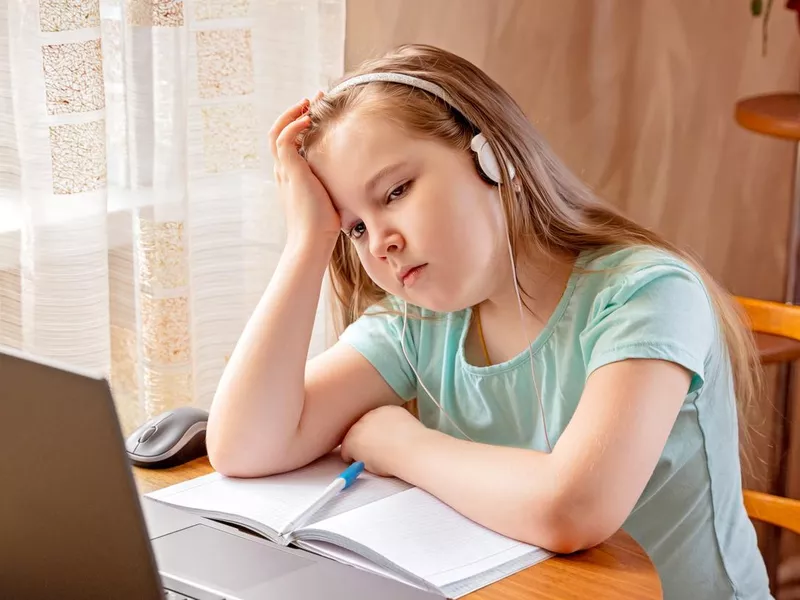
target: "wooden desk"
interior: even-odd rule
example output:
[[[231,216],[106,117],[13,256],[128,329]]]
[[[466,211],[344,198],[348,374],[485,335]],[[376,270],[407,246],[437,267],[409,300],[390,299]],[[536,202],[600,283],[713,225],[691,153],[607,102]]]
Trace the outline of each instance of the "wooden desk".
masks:
[[[554,557],[467,596],[468,600],[575,600],[589,598],[594,600],[621,599],[631,600],[662,599],[660,580],[654,566],[642,548],[626,532],[620,531],[608,541],[593,549],[567,556]],[[133,467],[134,475],[139,491],[143,494],[212,472],[207,458],[201,458],[179,467],[161,470],[150,470]]]

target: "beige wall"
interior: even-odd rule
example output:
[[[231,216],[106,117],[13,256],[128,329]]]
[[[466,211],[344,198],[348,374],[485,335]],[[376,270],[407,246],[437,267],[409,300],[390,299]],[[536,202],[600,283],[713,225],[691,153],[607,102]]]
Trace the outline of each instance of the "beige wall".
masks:
[[[748,2],[731,0],[652,2],[621,0],[348,0],[347,11],[346,61],[348,68],[371,55],[403,42],[424,42],[442,46],[475,62],[511,92],[537,127],[572,168],[630,216],[668,236],[671,240],[695,250],[714,274],[736,293],[781,299],[792,162],[792,145],[744,131],[733,120],[733,104],[741,96],[779,89],[800,89],[800,38],[794,18],[775,2],[768,57],[761,58],[759,24],[749,16]]]
[[[438,45],[469,58],[506,87],[564,160],[604,197],[637,220],[696,253],[716,277],[733,293],[782,300],[794,145],[743,130],[733,121],[734,101],[743,96],[779,90],[800,90],[800,36],[794,16],[783,8],[783,2],[774,2],[768,56],[761,56],[761,24],[750,16],[748,0],[676,0],[671,2],[621,0],[347,0],[346,67],[402,42],[422,42]],[[753,438],[758,450],[754,474],[747,482],[758,487],[766,472],[769,406],[767,400],[751,418],[762,434]],[[794,481],[791,489],[800,494],[800,481]]]

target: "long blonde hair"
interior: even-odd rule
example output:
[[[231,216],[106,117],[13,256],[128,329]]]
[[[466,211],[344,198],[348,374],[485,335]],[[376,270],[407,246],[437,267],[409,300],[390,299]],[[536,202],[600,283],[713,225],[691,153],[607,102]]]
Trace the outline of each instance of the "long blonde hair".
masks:
[[[351,111],[380,114],[415,134],[437,139],[468,153],[471,138],[478,131],[483,132],[497,155],[504,155],[516,168],[515,188],[511,186],[505,171],[500,192],[515,256],[524,249],[556,256],[573,255],[582,251],[645,245],[668,251],[691,265],[702,278],[710,295],[727,346],[739,408],[750,406],[761,390],[761,371],[752,335],[737,304],[714,280],[697,260],[653,232],[629,220],[600,201],[587,185],[574,176],[550,149],[512,98],[479,68],[457,55],[429,45],[403,45],[381,57],[366,61],[343,79],[366,73],[391,72],[414,76],[436,84],[447,92],[463,114],[424,90],[396,83],[372,82],[326,95],[312,103],[309,113],[312,121],[301,142],[303,152],[318,143],[330,125]],[[362,315],[367,308],[384,300],[387,294],[369,278],[348,238],[341,233],[329,265],[332,308],[338,333]]]

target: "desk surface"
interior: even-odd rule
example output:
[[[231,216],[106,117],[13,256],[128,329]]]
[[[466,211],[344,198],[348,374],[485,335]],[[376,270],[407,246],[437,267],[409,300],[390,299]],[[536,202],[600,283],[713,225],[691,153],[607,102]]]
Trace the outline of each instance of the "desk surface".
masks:
[[[591,598],[597,600],[616,599],[637,600],[661,599],[662,595],[659,577],[651,561],[641,547],[626,532],[620,531],[597,548],[567,556],[556,556],[467,596],[468,600],[521,600],[556,599],[573,600]],[[139,493],[147,493],[212,471],[206,457],[178,467],[161,470],[133,469]]]

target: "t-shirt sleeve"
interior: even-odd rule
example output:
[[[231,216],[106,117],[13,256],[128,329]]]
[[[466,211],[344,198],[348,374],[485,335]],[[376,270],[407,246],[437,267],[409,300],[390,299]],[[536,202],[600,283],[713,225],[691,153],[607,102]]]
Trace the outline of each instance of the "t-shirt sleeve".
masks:
[[[373,307],[344,330],[338,339],[351,346],[364,356],[398,395],[406,401],[416,398],[417,392],[416,377],[408,361],[417,361],[417,351],[414,341],[413,331],[417,328],[414,317],[409,316],[405,335],[405,349],[408,356],[407,360],[401,344],[401,337],[403,330],[403,314],[388,314],[385,307]]]
[[[590,321],[580,337],[587,375],[599,368],[610,363],[627,359],[661,359],[679,364],[692,373],[689,393],[700,389],[706,377],[705,364],[715,342],[717,328],[714,311],[705,287],[694,272],[678,264],[657,264],[634,269],[620,275],[597,296]]]

